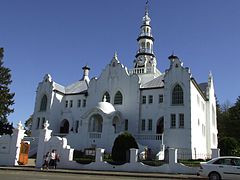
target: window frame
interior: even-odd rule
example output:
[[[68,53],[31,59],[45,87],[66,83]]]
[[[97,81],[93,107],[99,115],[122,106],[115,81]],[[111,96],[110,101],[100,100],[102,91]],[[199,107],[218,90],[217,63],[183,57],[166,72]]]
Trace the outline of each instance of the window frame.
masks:
[[[148,104],[153,104],[153,95],[149,95],[148,98]]]
[[[184,114],[182,113],[180,113],[179,116],[179,128],[184,128],[185,124]]]
[[[123,96],[121,92],[119,91],[118,90],[115,94],[114,99],[114,105],[122,105],[123,103]]]
[[[172,105],[184,105],[184,93],[183,88],[179,85],[181,84],[176,84],[173,89],[172,92]]]
[[[171,114],[171,121],[170,128],[174,128],[175,130],[176,126],[176,114]]]
[[[147,99],[145,95],[143,95],[142,98],[142,104],[146,104],[147,103]]]
[[[141,131],[145,131],[146,129],[146,121],[147,120],[143,119],[141,121]]]

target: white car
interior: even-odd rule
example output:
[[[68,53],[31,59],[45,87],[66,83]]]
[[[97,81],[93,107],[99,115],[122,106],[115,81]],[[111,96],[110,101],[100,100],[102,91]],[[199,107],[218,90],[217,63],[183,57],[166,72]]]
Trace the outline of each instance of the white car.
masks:
[[[221,157],[215,158],[207,162],[201,162],[200,165],[199,175],[204,177],[208,177],[211,180],[216,180],[227,179],[232,180],[236,179],[240,180],[240,157],[228,156],[224,156],[226,157]]]

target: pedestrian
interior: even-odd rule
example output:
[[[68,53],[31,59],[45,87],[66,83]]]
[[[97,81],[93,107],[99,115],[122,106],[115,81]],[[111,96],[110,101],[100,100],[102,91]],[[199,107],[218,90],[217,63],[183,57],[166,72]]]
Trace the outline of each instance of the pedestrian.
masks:
[[[45,156],[44,154],[44,162],[41,169],[42,169],[46,168],[48,171],[49,167],[49,162],[50,154],[48,151]]]
[[[53,149],[50,154],[50,159],[49,166],[53,167],[54,169],[56,167],[55,163],[56,165],[56,151]]]
[[[60,163],[60,158],[59,154],[55,151],[55,162],[54,167],[56,170],[57,164],[59,161]]]

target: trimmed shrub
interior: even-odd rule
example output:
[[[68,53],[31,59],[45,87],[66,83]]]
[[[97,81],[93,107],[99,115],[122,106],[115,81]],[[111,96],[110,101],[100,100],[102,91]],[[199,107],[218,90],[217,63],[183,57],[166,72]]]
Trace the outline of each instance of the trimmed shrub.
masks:
[[[122,162],[127,162],[129,159],[129,150],[130,148],[134,148],[138,149],[138,147],[137,143],[135,139],[130,133],[124,132],[125,133],[121,134],[115,139],[114,144],[112,148],[112,157],[113,161]]]

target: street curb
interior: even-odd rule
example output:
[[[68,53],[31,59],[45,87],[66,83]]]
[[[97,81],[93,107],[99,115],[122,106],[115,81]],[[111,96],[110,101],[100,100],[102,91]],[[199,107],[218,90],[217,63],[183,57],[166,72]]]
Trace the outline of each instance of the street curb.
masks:
[[[133,177],[138,177],[145,178],[143,177],[150,178],[155,178],[178,179],[188,179],[195,180],[195,179],[199,180],[203,179],[206,180],[207,178],[200,177],[196,175],[177,174],[166,174],[148,173],[130,172],[125,172],[107,171],[100,171],[82,170],[75,170],[63,169],[59,169],[53,170],[55,169],[45,170],[41,170],[37,168],[33,167],[0,167],[0,170],[23,171],[29,171],[45,173],[63,173],[68,174],[66,173],[73,174],[79,174],[92,175],[111,176]]]

